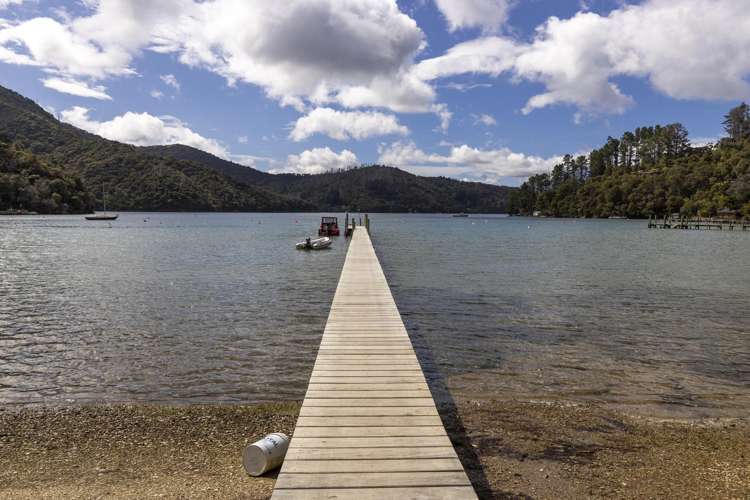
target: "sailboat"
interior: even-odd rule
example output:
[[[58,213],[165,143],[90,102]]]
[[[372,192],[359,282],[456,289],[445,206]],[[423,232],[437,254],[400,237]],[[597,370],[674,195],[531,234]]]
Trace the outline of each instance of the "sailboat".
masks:
[[[96,213],[92,215],[85,216],[86,220],[95,221],[111,221],[116,220],[119,216],[119,214],[110,214],[106,212],[106,191],[103,190],[103,205],[104,211],[101,213]]]

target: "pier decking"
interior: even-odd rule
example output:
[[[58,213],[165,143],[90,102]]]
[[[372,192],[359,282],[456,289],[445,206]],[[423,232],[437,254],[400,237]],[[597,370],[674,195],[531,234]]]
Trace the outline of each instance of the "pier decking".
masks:
[[[285,461],[277,480],[272,500],[297,499],[477,499],[474,491],[446,433],[365,227],[358,226],[354,231],[307,391]]]

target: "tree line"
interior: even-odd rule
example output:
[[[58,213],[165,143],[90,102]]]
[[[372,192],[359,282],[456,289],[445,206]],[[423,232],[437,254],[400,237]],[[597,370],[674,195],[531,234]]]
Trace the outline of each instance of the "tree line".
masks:
[[[0,141],[0,210],[14,210],[47,213],[83,213],[91,211],[94,205],[94,199],[86,189],[80,176],[68,173],[40,159],[33,154],[21,148],[16,144]]]
[[[744,102],[725,115],[723,125],[727,135],[716,143],[698,147],[691,146],[687,130],[681,123],[641,127],[618,138],[609,137],[604,145],[588,154],[575,157],[568,155],[548,173],[531,176],[510,198],[510,213],[526,215],[537,214],[561,217],[598,217],[621,216],[640,218],[676,213],[683,215],[708,217],[727,212],[750,218],[750,107]]]

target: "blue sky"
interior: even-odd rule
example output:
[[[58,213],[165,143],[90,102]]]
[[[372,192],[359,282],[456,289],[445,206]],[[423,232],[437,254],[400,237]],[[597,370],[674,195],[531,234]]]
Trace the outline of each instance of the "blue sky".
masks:
[[[0,83],[37,101],[63,120],[109,138],[135,144],[185,143],[262,170],[314,173],[358,163],[385,162],[416,173],[515,185],[534,173],[548,170],[564,153],[582,153],[627,130],[646,124],[682,122],[697,142],[719,137],[723,113],[748,95],[750,67],[750,20],[744,0],[648,0],[640,2],[597,0],[296,0],[280,3],[246,0],[160,0],[88,0],[82,1],[0,0]]]

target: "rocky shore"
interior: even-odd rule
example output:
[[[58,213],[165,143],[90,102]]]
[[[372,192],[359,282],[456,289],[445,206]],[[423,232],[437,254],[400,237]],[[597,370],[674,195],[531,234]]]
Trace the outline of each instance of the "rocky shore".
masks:
[[[750,420],[659,421],[629,416],[593,405],[510,401],[459,401],[455,408],[441,408],[450,435],[481,498],[557,499],[562,498],[750,498]],[[269,498],[275,474],[260,478],[247,477],[240,462],[243,446],[270,432],[292,433],[299,405],[292,403],[249,406],[149,406],[5,407],[0,412],[0,498]]]

